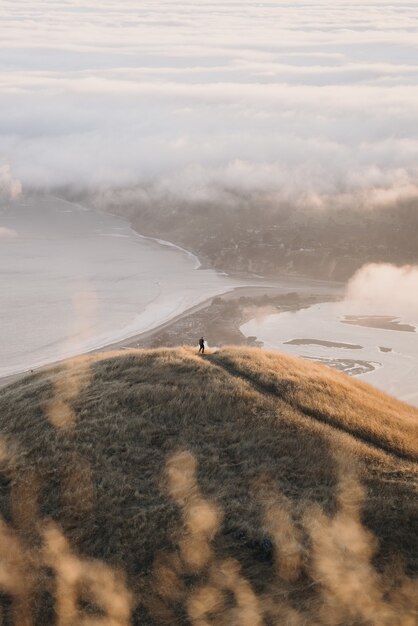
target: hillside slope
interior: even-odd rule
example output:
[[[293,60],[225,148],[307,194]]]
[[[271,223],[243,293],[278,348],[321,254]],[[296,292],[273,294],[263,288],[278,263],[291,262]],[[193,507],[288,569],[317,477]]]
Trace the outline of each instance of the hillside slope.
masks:
[[[36,374],[0,391],[0,623],[44,626],[181,624],[249,626],[279,624],[412,626],[418,623],[417,476],[418,444],[418,411],[363,384],[320,365],[256,349],[228,348],[202,358],[186,347],[172,350],[134,351],[80,358]]]

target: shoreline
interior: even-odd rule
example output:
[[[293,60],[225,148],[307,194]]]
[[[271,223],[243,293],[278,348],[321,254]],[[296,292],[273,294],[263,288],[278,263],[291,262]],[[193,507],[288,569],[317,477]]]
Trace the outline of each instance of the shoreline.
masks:
[[[173,317],[152,328],[129,335],[125,338],[116,340],[111,339],[103,344],[77,353],[73,355],[69,355],[50,362],[27,368],[4,376],[0,376],[0,387],[5,385],[3,381],[19,378],[32,372],[39,371],[46,368],[52,367],[58,364],[79,356],[99,353],[115,349],[122,347],[124,343],[144,338],[151,337],[162,329],[174,323],[186,315],[194,312],[206,306],[215,298],[226,294],[235,288],[231,288],[231,290],[212,296],[197,304],[193,305],[182,312],[177,314]]]
[[[181,313],[152,329],[141,332],[123,340],[109,343],[104,348],[112,350],[117,349],[130,348],[132,344],[138,341],[144,342],[183,320],[209,308],[214,301],[220,299],[225,302],[237,301],[241,298],[250,298],[255,300],[264,296],[271,297],[284,297],[289,293],[286,287],[277,285],[248,285],[244,286],[233,287],[226,291],[210,297],[199,303],[187,309]],[[329,293],[329,300],[333,300],[336,293]],[[102,348],[96,350],[92,350],[91,353],[103,352]],[[324,302],[328,300],[320,298]],[[198,338],[196,336],[196,346]],[[254,306],[258,306],[254,302]]]
[[[180,326],[177,345],[193,341],[189,327],[184,337],[182,323],[186,320],[192,320],[189,326],[199,325],[193,318],[200,315],[202,328],[201,332],[205,335],[210,334],[206,328],[213,323],[209,311],[215,299],[222,298],[224,302],[235,301],[244,298],[251,300],[250,305],[255,308],[264,305],[258,301],[266,297],[274,299],[292,293],[304,296],[321,293],[322,301],[335,298],[336,294],[342,291],[342,283],[308,278],[300,276],[283,275],[273,278],[247,274],[239,274],[223,272],[206,266],[206,259],[200,259],[195,253],[173,242],[156,237],[142,234],[135,229],[131,221],[117,214],[107,213],[125,224],[134,237],[153,242],[159,246],[170,247],[189,258],[194,264],[193,270],[210,269],[221,276],[227,277],[232,284],[219,286],[219,290],[207,297],[202,293],[194,298],[185,297],[180,299],[176,306],[172,306],[168,314],[155,315],[154,320],[144,320],[137,330],[133,324],[117,328],[105,335],[94,337],[79,348],[69,349],[66,354],[63,350],[57,359],[53,355],[20,369],[18,364],[15,370],[11,369],[0,375],[0,388],[33,372],[48,368],[77,356],[100,353],[115,349],[126,349],[134,347],[145,347],[156,343],[161,345],[161,337],[173,328]],[[225,320],[220,319],[214,335],[218,336],[224,321],[228,327],[232,344],[235,339],[242,340],[242,334],[234,335],[231,330],[239,317],[242,323],[241,314],[238,309],[233,312],[229,310],[225,312]],[[51,194],[51,199],[81,210],[101,214],[101,210]]]
[[[199,315],[208,323],[210,322],[208,311],[215,301],[220,300],[225,303],[236,303],[239,309],[239,301],[243,299],[252,301],[246,305],[255,309],[264,307],[263,298],[280,300],[288,298],[289,294],[294,296],[295,301],[291,307],[292,310],[297,310],[318,301],[324,302],[336,299],[340,294],[337,285],[331,282],[327,285],[323,284],[324,290],[321,294],[312,294],[312,284],[299,285],[295,285],[292,291],[287,281],[292,282],[286,277],[282,285],[266,284],[241,286],[235,287],[210,297],[178,314],[154,328],[137,333],[122,340],[112,341],[102,346],[42,365],[17,372],[0,378],[0,388],[4,387],[33,374],[52,368],[71,359],[79,356],[110,352],[117,350],[126,350],[151,347],[159,344],[159,338],[178,325]],[[242,321],[239,315],[232,315],[232,319],[219,321],[223,327],[230,323],[234,327],[238,327]],[[186,341],[179,341],[176,345],[191,345]],[[247,340],[242,342],[248,344]],[[196,343],[198,338],[196,333]]]
[[[24,207],[42,207],[41,218],[50,223],[50,213],[53,217],[52,241],[61,236],[62,224],[66,225],[70,219],[70,237],[108,235],[121,232],[129,238],[130,254],[124,264],[124,254],[118,254],[122,259],[117,277],[128,278],[127,283],[119,279],[114,291],[113,274],[94,264],[81,266],[75,274],[68,270],[70,288],[60,290],[58,304],[68,295],[68,303],[77,309],[77,303],[78,291],[89,289],[94,300],[97,288],[97,299],[100,303],[100,310],[72,311],[58,319],[63,307],[57,309],[56,318],[60,325],[60,331],[49,333],[48,326],[53,319],[54,312],[40,306],[43,318],[37,312],[33,325],[25,314],[14,321],[13,305],[5,322],[12,327],[13,334],[5,335],[6,350],[0,369],[0,379],[11,380],[17,375],[81,354],[85,354],[158,328],[199,304],[244,282],[217,274],[216,270],[198,274],[194,271],[203,265],[195,254],[171,242],[137,233],[129,220],[118,215],[105,214],[95,208],[54,195],[41,193],[33,196],[27,194],[17,201]],[[30,299],[25,291],[27,283],[21,282],[22,287],[18,293],[20,309],[25,310]],[[11,249],[5,267],[13,267],[15,251]],[[100,250],[113,250],[112,244],[99,240]],[[22,208],[15,221],[26,219],[28,208]],[[34,246],[34,259],[43,258],[41,250]],[[56,279],[61,275],[45,271],[46,279]],[[143,293],[135,297],[129,290],[142,289]],[[125,241],[117,240],[116,256]],[[61,213],[75,213],[70,217],[62,221]],[[30,275],[31,268],[24,266],[24,278]],[[103,306],[103,302],[115,308],[115,314]],[[45,283],[53,292],[54,283]],[[29,337],[28,328],[35,329]],[[34,240],[39,239],[36,228]],[[147,264],[140,266],[144,257]],[[67,279],[66,267],[63,278]],[[32,229],[29,222],[29,237]],[[91,246],[89,240],[84,247]],[[6,325],[1,328],[6,332]]]

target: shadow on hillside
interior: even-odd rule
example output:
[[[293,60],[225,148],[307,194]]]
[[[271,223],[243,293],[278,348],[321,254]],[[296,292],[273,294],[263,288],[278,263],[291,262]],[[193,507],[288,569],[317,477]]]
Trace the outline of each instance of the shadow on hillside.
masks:
[[[316,428],[302,428],[295,409],[247,386],[224,371],[181,351],[162,351],[95,361],[82,359],[5,390],[1,396],[0,499],[0,623],[33,626],[190,624],[194,626],[286,624],[412,626],[416,623],[418,587],[406,571],[416,565],[412,523],[411,490],[379,461],[381,473],[393,480],[381,481],[373,468],[360,466],[351,451]],[[399,555],[411,558],[408,565]]]

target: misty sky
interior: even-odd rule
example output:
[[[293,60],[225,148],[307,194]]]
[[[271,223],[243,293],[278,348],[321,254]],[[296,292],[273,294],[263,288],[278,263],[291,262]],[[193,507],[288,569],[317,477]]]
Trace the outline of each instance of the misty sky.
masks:
[[[12,193],[22,183],[24,188],[69,184],[89,187],[143,185],[189,198],[204,198],[230,188],[250,193],[266,191],[291,201],[319,207],[330,202],[381,204],[418,196],[418,4],[414,1],[349,2],[216,0],[136,0],[3,0],[0,12],[0,184]]]

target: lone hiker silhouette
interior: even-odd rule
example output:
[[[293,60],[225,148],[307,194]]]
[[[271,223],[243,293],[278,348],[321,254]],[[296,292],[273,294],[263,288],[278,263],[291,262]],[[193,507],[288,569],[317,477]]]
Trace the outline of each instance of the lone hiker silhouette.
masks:
[[[202,336],[199,341],[199,353],[200,353],[204,354],[205,346],[205,341],[203,336]]]

